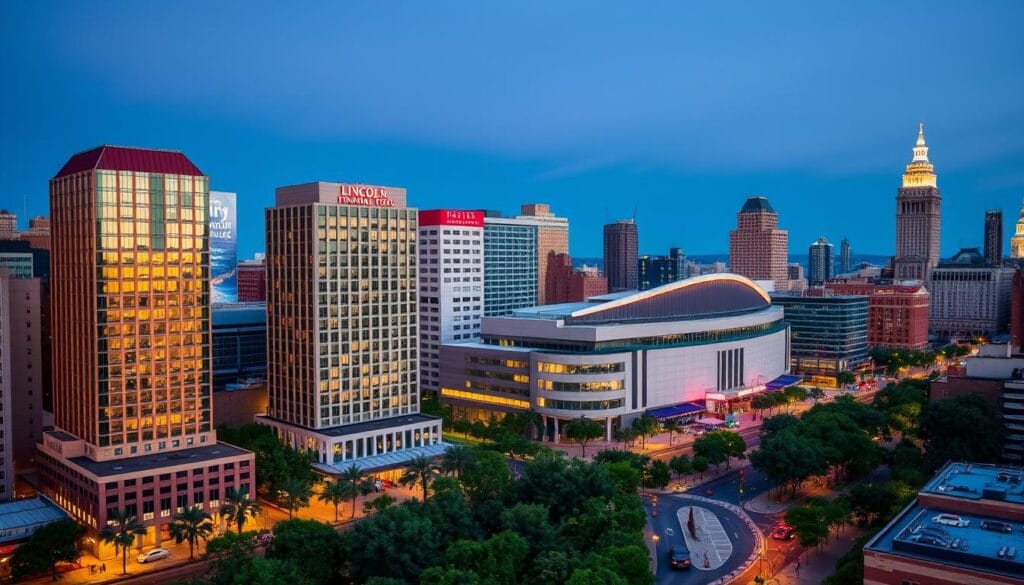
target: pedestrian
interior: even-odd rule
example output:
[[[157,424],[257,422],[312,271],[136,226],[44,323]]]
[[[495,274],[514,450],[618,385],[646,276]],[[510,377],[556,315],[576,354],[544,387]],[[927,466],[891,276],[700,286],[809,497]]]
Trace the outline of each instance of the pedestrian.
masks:
[[[105,563],[102,563],[100,568],[100,572],[104,574],[105,574],[106,570],[106,566]]]

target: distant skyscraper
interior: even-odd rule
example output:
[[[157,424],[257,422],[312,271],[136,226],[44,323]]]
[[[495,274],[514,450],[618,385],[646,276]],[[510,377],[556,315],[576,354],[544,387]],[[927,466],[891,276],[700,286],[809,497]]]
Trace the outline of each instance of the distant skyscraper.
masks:
[[[941,218],[941,197],[933,167],[928,158],[928,148],[925,141],[922,122],[911,161],[906,167],[902,185],[897,194],[896,241],[896,255],[894,265],[894,275],[897,280],[910,280],[927,281],[929,272],[939,263]]]
[[[984,247],[984,255],[987,261],[993,266],[998,266],[1002,264],[1003,256],[1003,219],[1001,210],[990,210],[985,212]]]
[[[847,273],[852,270],[852,254],[850,242],[847,238],[842,238],[840,250],[840,272]]]
[[[778,215],[764,196],[749,197],[737,215],[737,229],[730,232],[730,271],[755,280],[774,280],[776,290],[785,290],[788,285],[788,231],[778,229]]]
[[[483,314],[484,236],[484,211],[442,209],[419,212],[419,228],[420,384],[421,392],[439,392],[440,346],[444,343],[470,341],[478,338],[480,333],[480,320]]]
[[[18,238],[17,225],[17,216],[13,213],[6,210],[0,210],[0,240],[9,240]]]
[[[638,275],[637,267],[638,255],[638,233],[637,226],[631,218],[604,225],[604,271],[608,281],[608,287],[610,291],[636,290]]]
[[[36,452],[42,491],[88,526],[102,559],[108,557],[112,548],[94,539],[112,514],[120,510],[136,518],[147,528],[141,544],[159,545],[176,511],[195,505],[215,514],[228,487],[256,492],[252,453],[217,441],[212,415],[208,217],[209,180],[182,152],[103,146],[73,155],[49,183],[53,236],[50,274],[53,351],[53,401],[56,429],[45,432]]]
[[[536,222],[527,219],[505,218],[488,211],[484,221],[484,316],[508,315],[516,309],[530,307],[537,305],[539,263],[537,258],[538,244],[538,231]]]
[[[1011,245],[1010,256],[1015,259],[1020,258],[1024,258],[1024,208],[1022,208],[1018,221],[1016,225],[1014,235],[1011,239]]]
[[[990,265],[978,248],[964,248],[951,258],[942,262],[932,270],[928,286],[931,295],[930,316],[931,332],[940,338],[969,337],[980,335],[994,335],[1006,331],[1009,325],[1014,269],[1006,267],[998,267]]]
[[[548,204],[523,204],[518,219],[525,220],[536,226],[537,248],[536,260],[537,264],[537,305],[547,304],[544,297],[545,291],[546,260],[550,252],[569,254],[568,238],[569,230],[568,218],[554,216],[551,212]]]
[[[638,261],[638,285],[641,290],[646,290],[687,278],[688,274],[688,264],[686,254],[679,248],[670,248],[668,256],[641,256]]]
[[[809,285],[814,286],[823,284],[832,278],[833,274],[833,246],[825,237],[821,237],[810,246],[808,254],[809,266]]]
[[[441,420],[420,413],[418,342],[419,338],[417,240],[417,210],[407,207],[405,188],[317,182],[277,188],[275,206],[266,210],[268,393],[267,415],[257,417],[257,422],[273,427],[280,439],[295,448],[312,450],[317,470],[332,475],[353,463],[372,473],[384,466],[398,467],[414,457],[440,454]]]

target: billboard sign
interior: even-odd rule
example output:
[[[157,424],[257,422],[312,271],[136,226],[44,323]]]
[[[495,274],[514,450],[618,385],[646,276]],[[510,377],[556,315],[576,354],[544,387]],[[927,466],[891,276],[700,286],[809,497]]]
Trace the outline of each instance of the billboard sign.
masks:
[[[228,303],[237,302],[237,213],[235,193],[210,191],[209,225],[211,292],[211,303]]]

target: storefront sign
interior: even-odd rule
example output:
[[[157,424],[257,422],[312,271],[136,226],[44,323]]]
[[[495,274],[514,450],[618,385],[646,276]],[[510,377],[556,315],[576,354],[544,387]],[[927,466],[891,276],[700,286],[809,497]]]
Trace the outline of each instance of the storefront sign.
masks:
[[[423,226],[438,225],[480,227],[484,227],[484,211],[454,210],[440,209],[442,210],[427,210],[419,212],[419,225]]]

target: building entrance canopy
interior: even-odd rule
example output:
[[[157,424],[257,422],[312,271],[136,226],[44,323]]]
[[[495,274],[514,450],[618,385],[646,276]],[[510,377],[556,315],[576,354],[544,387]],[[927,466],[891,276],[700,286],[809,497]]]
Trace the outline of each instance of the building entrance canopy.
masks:
[[[659,408],[647,411],[647,414],[657,419],[666,419],[677,418],[683,416],[695,414],[705,410],[704,404],[695,402],[688,402],[666,407]]]

